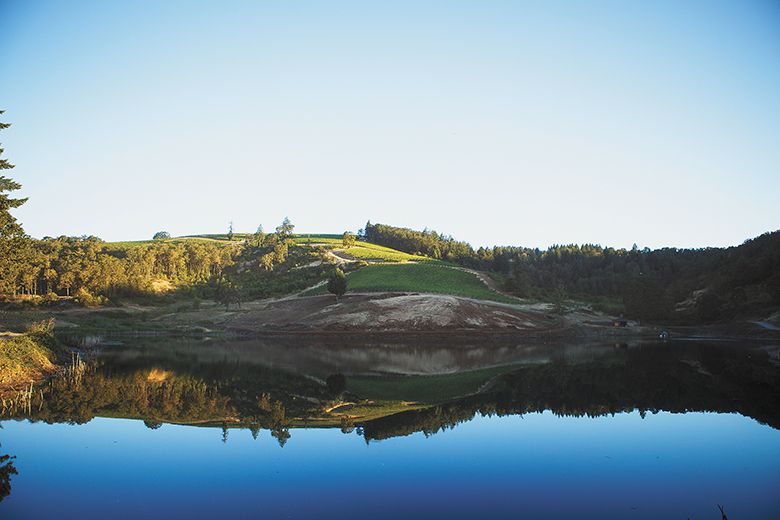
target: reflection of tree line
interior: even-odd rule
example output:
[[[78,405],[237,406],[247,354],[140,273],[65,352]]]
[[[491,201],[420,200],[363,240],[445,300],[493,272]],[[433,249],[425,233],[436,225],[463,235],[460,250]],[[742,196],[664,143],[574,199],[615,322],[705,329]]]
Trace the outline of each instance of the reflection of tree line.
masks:
[[[622,356],[599,362],[568,364],[561,362],[525,367],[499,377],[488,392],[424,409],[410,411],[370,421],[362,426],[366,440],[376,440],[419,432],[429,435],[470,420],[477,414],[499,416],[547,411],[564,416],[597,416],[639,410],[643,417],[646,412],[668,411],[673,412],[703,411],[739,413],[780,429],[780,369],[769,361],[766,353],[709,345],[699,347],[687,345],[652,345],[646,347],[626,350]]]
[[[54,422],[84,423],[99,415],[118,415],[128,417],[141,417],[151,421],[160,420],[171,422],[197,422],[208,418],[219,417],[232,412],[227,398],[201,380],[190,376],[177,376],[165,381],[148,381],[148,371],[125,374],[108,374],[98,371],[84,374],[81,384],[75,385],[65,379],[55,379],[46,392],[43,404],[39,411],[33,413],[33,418]]]
[[[246,369],[239,365],[219,364],[205,366],[201,374],[178,374],[168,370],[131,367],[106,367],[98,364],[87,371],[77,383],[65,377],[53,379],[43,391],[43,402],[36,402],[26,417],[49,422],[85,423],[97,416],[108,416],[142,418],[148,428],[156,429],[164,422],[185,424],[222,425],[225,432],[222,437],[227,440],[227,428],[235,426],[248,426],[255,438],[261,429],[268,429],[282,447],[289,438],[289,417],[315,415],[321,411],[318,400],[327,401],[330,395],[327,385],[311,379],[282,372],[254,367]]]

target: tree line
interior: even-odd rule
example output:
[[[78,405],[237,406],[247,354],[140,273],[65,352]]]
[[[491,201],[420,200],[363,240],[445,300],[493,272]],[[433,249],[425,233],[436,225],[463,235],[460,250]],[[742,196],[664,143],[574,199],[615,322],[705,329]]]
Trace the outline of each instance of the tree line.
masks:
[[[77,296],[86,300],[98,296],[109,297],[122,295],[156,293],[164,290],[166,284],[177,285],[205,283],[219,275],[223,269],[233,264],[236,256],[236,248],[208,242],[188,242],[176,243],[166,242],[136,245],[128,248],[116,247],[95,237],[62,237],[39,240],[27,239],[23,254],[17,256],[9,271],[10,276],[3,278],[2,292],[6,294],[38,296],[54,298],[58,296]]]

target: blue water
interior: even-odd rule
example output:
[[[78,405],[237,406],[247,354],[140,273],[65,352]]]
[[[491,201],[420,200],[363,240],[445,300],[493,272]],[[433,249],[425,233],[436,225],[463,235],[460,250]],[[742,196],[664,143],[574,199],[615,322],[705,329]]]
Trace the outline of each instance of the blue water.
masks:
[[[18,474],[11,479],[12,493],[0,504],[1,519],[246,518],[476,518],[721,519],[716,504],[723,504],[730,519],[780,519],[780,431],[737,414],[692,413],[624,414],[594,418],[559,417],[549,412],[523,416],[481,417],[428,437],[420,433],[368,443],[356,433],[345,434],[337,429],[292,429],[292,437],[282,449],[265,429],[255,441],[248,430],[231,430],[225,443],[220,429],[165,424],[154,431],[138,420],[97,418],[84,425],[30,423],[26,421],[3,421],[0,433],[0,452],[14,455]]]

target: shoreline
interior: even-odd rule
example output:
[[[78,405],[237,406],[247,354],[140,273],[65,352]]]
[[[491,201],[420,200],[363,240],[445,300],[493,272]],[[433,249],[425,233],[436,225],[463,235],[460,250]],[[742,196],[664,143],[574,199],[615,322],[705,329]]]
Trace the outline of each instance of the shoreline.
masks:
[[[446,328],[434,329],[363,329],[357,328],[335,329],[292,328],[288,329],[261,329],[218,328],[205,330],[199,328],[174,330],[146,329],[131,330],[91,329],[80,331],[69,328],[56,330],[56,336],[60,338],[95,336],[139,338],[165,338],[240,339],[286,337],[326,337],[409,338],[417,337],[436,338],[488,338],[492,337],[526,339],[579,340],[656,340],[660,342],[669,341],[780,341],[780,333],[768,330],[757,334],[744,334],[719,325],[710,327],[644,326],[640,329],[603,327],[605,328],[573,326],[552,329],[527,330]],[[659,331],[666,331],[669,335],[666,340],[659,339]]]

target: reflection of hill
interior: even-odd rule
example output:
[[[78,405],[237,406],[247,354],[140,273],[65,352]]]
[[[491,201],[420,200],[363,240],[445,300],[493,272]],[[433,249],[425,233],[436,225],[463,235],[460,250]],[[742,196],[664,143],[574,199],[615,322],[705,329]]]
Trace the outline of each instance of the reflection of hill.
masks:
[[[296,373],[324,377],[333,373],[356,374],[404,374],[413,375],[446,374],[514,364],[544,363],[556,359],[578,360],[601,356],[614,350],[612,346],[585,344],[552,344],[539,341],[519,340],[510,336],[490,336],[464,337],[428,335],[380,338],[375,336],[361,341],[336,335],[327,336],[294,335],[227,341],[214,341],[202,342],[178,339],[154,340],[132,343],[106,351],[106,355],[114,362],[129,363],[150,359],[182,365],[187,364],[194,369],[205,363],[226,362],[256,365]]]
[[[691,411],[736,412],[780,429],[780,371],[763,352],[729,346],[680,344],[676,345],[651,345],[626,350],[622,356],[576,364],[556,363],[523,367],[499,377],[489,391],[453,402],[370,421],[363,426],[366,439],[379,439],[417,432],[433,433],[471,419],[475,414],[520,414],[550,410],[559,415],[585,415],[594,416],[633,410],[683,412]]]

